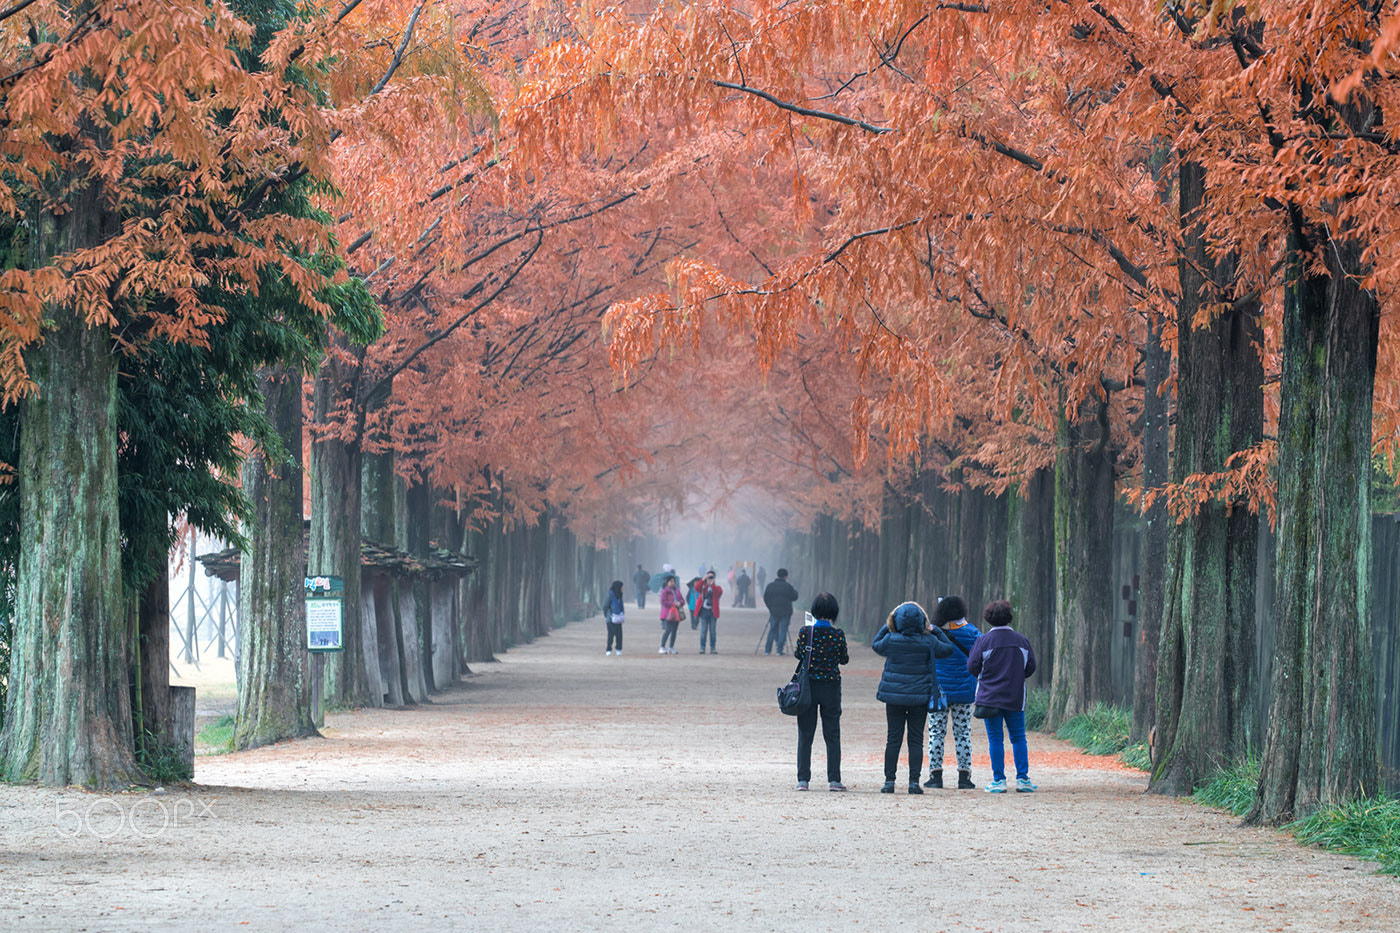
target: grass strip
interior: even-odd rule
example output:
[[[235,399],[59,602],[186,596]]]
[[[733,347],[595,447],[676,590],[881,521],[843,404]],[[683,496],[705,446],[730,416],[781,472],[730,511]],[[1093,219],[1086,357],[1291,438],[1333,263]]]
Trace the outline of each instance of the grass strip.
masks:
[[[225,754],[232,750],[235,721],[233,716],[225,715],[199,730],[196,736],[196,750],[202,754]]]
[[[1104,703],[1097,703],[1088,711],[1066,721],[1056,733],[1055,737],[1068,742],[1093,755],[1115,755],[1124,764],[1142,771],[1150,770],[1150,755],[1145,743],[1130,742],[1131,710]],[[1045,720],[1042,711],[1041,724]]]
[[[1234,766],[1217,771],[1206,784],[1198,788],[1189,798],[1196,802],[1227,811],[1237,817],[1243,817],[1253,804],[1260,777],[1260,764],[1257,756],[1252,756]]]
[[[1383,795],[1376,797],[1357,800],[1322,809],[1285,827],[1301,842],[1380,863],[1382,874],[1400,875],[1400,799]]]
[[[1400,800],[1385,794],[1323,808],[1282,828],[1302,843],[1380,863],[1382,874],[1400,875]],[[1257,757],[1252,756],[1240,764],[1216,772],[1212,779],[1191,796],[1192,801],[1224,810],[1237,817],[1243,817],[1253,805],[1260,778],[1260,765]]]

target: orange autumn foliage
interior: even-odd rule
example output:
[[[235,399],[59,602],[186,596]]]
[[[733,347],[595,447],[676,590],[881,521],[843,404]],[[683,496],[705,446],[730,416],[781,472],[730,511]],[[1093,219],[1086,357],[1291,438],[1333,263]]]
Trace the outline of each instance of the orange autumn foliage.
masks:
[[[884,425],[896,456],[986,418],[971,440],[1004,481],[1027,469],[1018,435],[1047,428],[1063,392],[1071,409],[1089,397],[1134,387],[1146,320],[1163,320],[1170,349],[1182,226],[1170,188],[1177,159],[1204,164],[1211,209],[1205,223],[1212,250],[1242,257],[1232,293],[1262,298],[1266,382],[1274,383],[1286,240],[1294,222],[1330,224],[1365,246],[1358,277],[1388,295],[1400,265],[1394,206],[1398,146],[1391,119],[1356,128],[1342,116],[1359,99],[1380,114],[1395,111],[1394,5],[1259,3],[1246,8],[1190,4],[1166,12],[1142,3],[927,3],[910,0],[806,0],[796,3],[696,3],[580,12],[578,39],[563,39],[536,57],[531,81],[504,117],[522,151],[540,164],[588,153],[639,131],[663,113],[679,113],[693,134],[734,133],[733,160],[782,154],[793,179],[792,217],[806,215],[809,192],[840,206],[822,225],[823,237],[766,274],[746,274],[699,250],[672,263],[669,289],[616,305],[609,316],[615,360],[625,370],[666,344],[691,339],[702,323],[752,332],[765,365],[793,349],[802,333],[828,333],[858,355],[863,391],[851,406],[851,426]],[[1230,476],[1206,477],[1173,493],[1181,510],[1209,495],[1267,508],[1269,445],[1239,455]],[[1375,437],[1389,451],[1398,437],[1392,325],[1384,319]],[[1355,88],[1351,105],[1325,92]]]
[[[38,0],[10,8],[0,29],[0,150],[9,168],[0,182],[0,208],[18,231],[9,248],[16,254],[0,277],[0,402],[13,403],[31,388],[22,353],[41,337],[46,308],[73,308],[90,325],[120,326],[118,340],[136,333],[200,344],[223,310],[203,302],[200,290],[253,291],[264,269],[279,271],[309,307],[322,309],[315,292],[321,280],[293,259],[327,247],[325,226],[263,203],[293,166],[315,178],[325,178],[324,152],[332,130],[312,91],[280,69],[248,70],[237,56],[250,45],[253,29],[222,4],[175,0],[71,4]],[[94,242],[60,249],[56,255],[24,255],[46,215],[65,215],[76,192],[95,189],[101,215],[87,221],[98,226]],[[276,41],[271,59],[315,61],[295,34],[326,24],[299,23]]]

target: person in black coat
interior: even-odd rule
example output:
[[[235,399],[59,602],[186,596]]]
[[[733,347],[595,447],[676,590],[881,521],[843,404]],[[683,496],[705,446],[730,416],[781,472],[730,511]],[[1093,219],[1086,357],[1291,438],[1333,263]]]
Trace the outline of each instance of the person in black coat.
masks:
[[[770,613],[764,655],[770,654],[776,644],[778,656],[783,656],[794,604],[798,597],[798,592],[788,581],[788,571],[780,568],[777,572],[777,578],[765,588],[762,595],[766,607]]]
[[[798,736],[798,791],[808,791],[811,774],[811,750],[814,741],[819,710],[826,749],[829,791],[842,792],[847,789],[841,780],[840,759],[841,674],[839,666],[850,662],[844,631],[834,626],[840,607],[831,593],[820,593],[812,603],[811,610],[814,623],[801,628],[795,641],[794,656],[797,660],[796,676],[805,660],[808,664],[812,702],[808,709],[797,716]]]
[[[919,781],[923,763],[924,727],[930,699],[939,690],[935,663],[937,659],[950,656],[955,649],[944,633],[933,628],[924,609],[916,602],[904,602],[894,609],[872,643],[873,651],[886,658],[876,698],[886,704],[887,736],[885,755],[885,780],[881,793],[893,793],[900,748],[907,732],[909,767],[908,793],[923,794]]]

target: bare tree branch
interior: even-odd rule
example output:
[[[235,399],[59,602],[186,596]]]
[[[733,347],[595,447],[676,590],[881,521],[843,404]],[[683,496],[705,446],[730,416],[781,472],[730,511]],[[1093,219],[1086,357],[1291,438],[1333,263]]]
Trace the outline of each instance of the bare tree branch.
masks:
[[[767,101],[782,110],[858,128],[877,135],[892,132],[893,128],[874,125],[862,120],[831,112],[812,109],[784,101],[762,90],[745,85],[722,81],[714,81],[715,86],[751,94]]]

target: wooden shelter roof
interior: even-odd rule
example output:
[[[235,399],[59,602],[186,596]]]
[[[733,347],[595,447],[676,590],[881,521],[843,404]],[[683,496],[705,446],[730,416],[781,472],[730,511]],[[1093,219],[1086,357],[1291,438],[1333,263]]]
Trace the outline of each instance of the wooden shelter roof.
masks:
[[[361,538],[361,566],[366,570],[373,570],[397,576],[434,579],[465,576],[475,571],[477,559],[440,548],[432,550],[427,556],[417,556],[396,548],[384,546]],[[198,555],[195,559],[203,564],[206,574],[231,582],[238,579],[241,553],[237,548],[229,548],[221,551]]]

